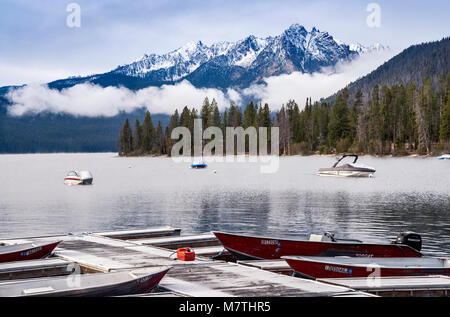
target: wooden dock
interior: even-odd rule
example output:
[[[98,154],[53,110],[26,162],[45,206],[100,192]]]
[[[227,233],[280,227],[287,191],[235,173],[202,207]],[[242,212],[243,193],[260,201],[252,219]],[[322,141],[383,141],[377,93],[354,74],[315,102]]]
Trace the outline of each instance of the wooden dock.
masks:
[[[96,233],[90,234],[0,241],[7,244],[16,243],[58,240],[62,241],[54,253],[57,258],[72,263],[76,263],[82,268],[82,272],[109,272],[121,270],[132,270],[138,268],[162,266],[172,266],[171,270],[160,284],[162,290],[181,296],[201,296],[212,297],[249,296],[263,297],[274,296],[369,296],[370,295],[344,287],[282,275],[246,265],[213,260],[207,257],[197,256],[195,261],[185,262],[177,260],[173,250],[144,244],[135,239],[129,240],[117,239]],[[180,237],[182,243],[198,239],[198,235],[194,237]],[[205,240],[209,241],[210,237],[205,236]]]
[[[319,281],[333,285],[343,286],[384,297],[450,297],[450,277],[446,276],[419,276],[417,277],[383,277],[369,280],[365,278],[353,278],[331,279],[320,279]]]
[[[0,279],[8,280],[12,279],[70,274],[71,270],[66,269],[76,267],[82,273],[96,273],[132,270],[139,268],[167,266],[173,267],[160,284],[159,290],[165,293],[147,294],[142,296],[148,297],[162,296],[215,297],[276,297],[280,296],[299,297],[313,296],[330,297],[376,296],[448,296],[450,288],[450,277],[388,278],[381,278],[381,285],[375,288],[367,286],[367,279],[325,279],[316,281],[293,277],[291,268],[283,260],[267,261],[239,261],[235,263],[213,260],[210,256],[224,250],[212,234],[181,236],[178,229],[166,227],[164,228],[122,231],[118,232],[102,232],[72,235],[3,240],[0,243],[6,244],[62,240],[55,250],[54,257],[50,259],[0,265]],[[176,250],[180,247],[192,247],[196,252],[196,261],[186,262],[176,260]]]

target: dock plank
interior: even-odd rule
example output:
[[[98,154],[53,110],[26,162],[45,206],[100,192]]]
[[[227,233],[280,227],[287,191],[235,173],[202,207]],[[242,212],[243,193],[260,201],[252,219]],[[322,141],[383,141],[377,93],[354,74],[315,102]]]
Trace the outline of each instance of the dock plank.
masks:
[[[446,276],[417,276],[413,277],[383,277],[375,279],[358,278],[320,279],[318,281],[330,284],[342,286],[354,289],[359,291],[366,292],[382,296],[391,297],[433,296],[434,297],[440,296],[449,297],[450,295],[450,277]]]
[[[254,297],[285,296],[329,296],[347,294],[353,293],[353,291],[345,287],[329,285],[310,280],[306,280],[282,275],[237,264],[215,262],[209,265],[187,267],[183,269],[179,267],[174,267],[168,274],[169,279],[165,279],[159,284],[163,287],[172,291],[180,293],[184,293],[191,296],[220,296],[233,297],[237,296]]]
[[[134,241],[138,244],[156,246],[169,249],[176,249],[184,247],[196,248],[197,247],[220,246],[220,243],[213,233],[207,233],[206,234],[194,235],[181,236],[173,237],[155,238],[145,239],[141,239]]]
[[[75,266],[75,262],[66,261],[56,258],[51,258],[49,259],[37,260],[14,262],[0,263],[0,281],[45,277],[65,275],[71,274],[72,270]]]
[[[175,228],[168,226],[165,227],[133,230],[109,231],[105,232],[96,232],[92,234],[106,237],[125,240],[145,239],[152,238],[168,236],[175,236],[180,235],[181,229],[179,228]]]
[[[236,263],[243,265],[257,268],[259,269],[277,273],[288,275],[292,275],[294,272],[290,266],[288,265],[286,261],[282,260],[251,260],[247,261],[239,261]]]

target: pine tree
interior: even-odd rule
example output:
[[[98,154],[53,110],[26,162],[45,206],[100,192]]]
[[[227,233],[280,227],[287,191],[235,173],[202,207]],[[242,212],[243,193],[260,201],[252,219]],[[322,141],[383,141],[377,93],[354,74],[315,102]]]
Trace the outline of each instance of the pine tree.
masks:
[[[214,99],[213,102],[212,109],[213,107],[212,115],[211,126],[218,127],[222,126],[221,125],[221,123],[220,112],[217,103],[213,103],[216,101]]]
[[[203,105],[200,112],[200,116],[202,120],[202,124],[203,130],[207,128],[209,125],[211,113],[211,106],[208,97],[205,97],[203,104]]]
[[[225,109],[223,113],[221,121],[221,125],[223,136],[223,140],[227,141],[226,140],[226,128],[228,125],[228,121],[227,110]],[[226,155],[226,142],[224,142],[223,151],[224,155]]]
[[[233,127],[235,128],[241,126],[242,126],[242,114],[240,108],[234,105],[234,103],[233,102],[230,106],[228,113],[228,121],[227,123],[229,127]]]
[[[244,111],[244,120],[243,125],[244,129],[247,129],[248,127],[255,126],[256,118],[256,110],[254,105],[253,102],[250,102],[246,107]]]
[[[362,90],[358,90],[355,96],[355,100],[352,111],[352,124],[354,127],[355,138],[358,144],[358,149],[361,151],[366,151],[368,143],[367,118],[367,113],[363,103],[363,95],[361,91]]]
[[[136,118],[134,130],[133,139],[134,143],[134,147],[135,151],[139,152],[141,150],[142,146],[142,136],[143,138],[142,132],[142,128],[138,119]]]
[[[132,131],[129,122],[128,117],[125,121],[123,128],[120,135],[119,148],[119,154],[125,156],[129,154],[133,151],[133,142]]]
[[[416,111],[418,100],[418,95],[415,83],[411,82],[409,85],[407,90],[406,101],[408,116],[406,128],[406,132],[408,143],[408,150],[412,151],[417,149],[417,140],[418,134],[416,116]]]
[[[442,114],[440,130],[440,139],[442,143],[449,145],[450,141],[450,99],[447,99],[446,105],[444,106]]]
[[[179,126],[179,117],[178,110],[175,110],[174,114],[171,117],[169,124],[166,128],[165,130],[166,150],[168,154],[170,154],[172,149],[173,143],[171,137],[172,130]]]
[[[338,96],[335,103],[332,108],[330,113],[330,117],[328,126],[329,134],[329,142],[332,147],[337,147],[338,143],[339,142],[347,145],[342,145],[341,149],[338,149],[338,151],[346,151],[352,142],[352,134],[350,112],[348,106],[348,92],[345,88]]]
[[[191,128],[192,124],[191,112],[187,106],[185,106],[182,111],[181,116],[180,114],[179,126],[185,127],[189,129]]]
[[[155,132],[155,136],[153,148],[153,152],[159,155],[167,154],[166,153],[165,144],[165,140],[163,131],[162,126],[160,121],[158,121],[157,127]]]
[[[142,152],[146,154],[150,153],[153,147],[154,138],[155,132],[151,116],[149,111],[147,111],[143,122],[142,129]]]
[[[283,105],[277,115],[276,126],[280,127],[279,128],[279,136],[280,150],[280,154],[285,155],[290,155],[291,153],[291,136],[290,132],[289,119],[286,112],[285,107],[284,105]]]
[[[450,72],[447,76],[446,81],[446,86],[445,91],[443,94],[443,100],[442,102],[444,103],[442,111],[441,121],[440,128],[440,141],[445,145],[447,150],[450,150],[450,94]]]
[[[379,86],[375,85],[372,90],[372,94],[371,99],[368,104],[369,112],[368,128],[369,142],[369,152],[382,153],[381,144],[381,139],[380,124],[381,120],[380,115],[380,107],[379,90]]]
[[[219,127],[220,123],[220,114],[217,102],[213,97],[213,99],[210,106],[210,112],[208,120],[208,127],[212,127],[211,126],[215,127]]]

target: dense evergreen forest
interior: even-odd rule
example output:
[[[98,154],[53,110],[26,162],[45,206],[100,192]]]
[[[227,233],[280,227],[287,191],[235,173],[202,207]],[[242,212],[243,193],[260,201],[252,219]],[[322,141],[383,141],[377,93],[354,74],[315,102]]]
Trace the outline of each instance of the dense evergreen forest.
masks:
[[[133,126],[127,117],[120,131],[118,146],[120,155],[170,155],[172,144],[177,141],[170,138],[172,129],[181,126],[189,128],[192,135],[194,119],[201,118],[203,129],[212,126],[221,127],[225,137],[225,127],[266,127],[270,130],[273,125],[279,127],[280,143],[280,154],[287,155],[320,153],[321,154],[350,152],[380,155],[437,154],[450,150],[450,73],[441,75],[435,84],[429,77],[424,78],[421,86],[412,82],[405,86],[398,84],[390,86],[374,85],[366,97],[359,89],[351,99],[348,89],[343,89],[337,96],[335,102],[331,105],[326,102],[314,102],[308,97],[302,111],[294,100],[290,100],[275,113],[271,111],[268,104],[258,105],[251,102],[243,108],[233,104],[220,114],[216,100],[205,99],[200,110],[186,107],[180,112],[176,111],[171,117],[169,124],[164,128],[160,120],[155,126],[148,111],[141,123],[137,117]]]
[[[389,86],[398,85],[402,84],[407,87],[412,81],[418,85],[422,85],[425,78],[427,77],[432,81],[433,85],[437,85],[441,74],[447,74],[450,70],[450,37],[446,37],[439,41],[437,41],[413,45],[409,47],[370,73],[347,86],[350,97],[354,98],[357,92],[361,91],[366,99],[369,97],[373,87],[377,84],[381,84]],[[327,99],[328,102],[334,101],[339,92]]]

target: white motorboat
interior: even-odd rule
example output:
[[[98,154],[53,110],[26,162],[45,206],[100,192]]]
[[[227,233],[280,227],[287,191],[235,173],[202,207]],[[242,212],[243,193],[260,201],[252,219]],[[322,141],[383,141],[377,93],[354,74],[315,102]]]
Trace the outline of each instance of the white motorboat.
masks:
[[[91,173],[88,171],[70,171],[66,176],[64,180],[64,184],[69,185],[91,185],[93,181],[93,177]]]
[[[332,167],[328,168],[320,168],[318,174],[320,176],[346,177],[373,177],[373,175],[376,171],[374,168],[361,164],[356,163],[358,159],[358,155],[354,154],[346,154],[341,157]],[[348,157],[353,157],[355,158],[352,163],[347,163],[339,166],[339,162]]]
[[[450,160],[450,154],[445,154],[439,157],[437,158],[440,160]]]

